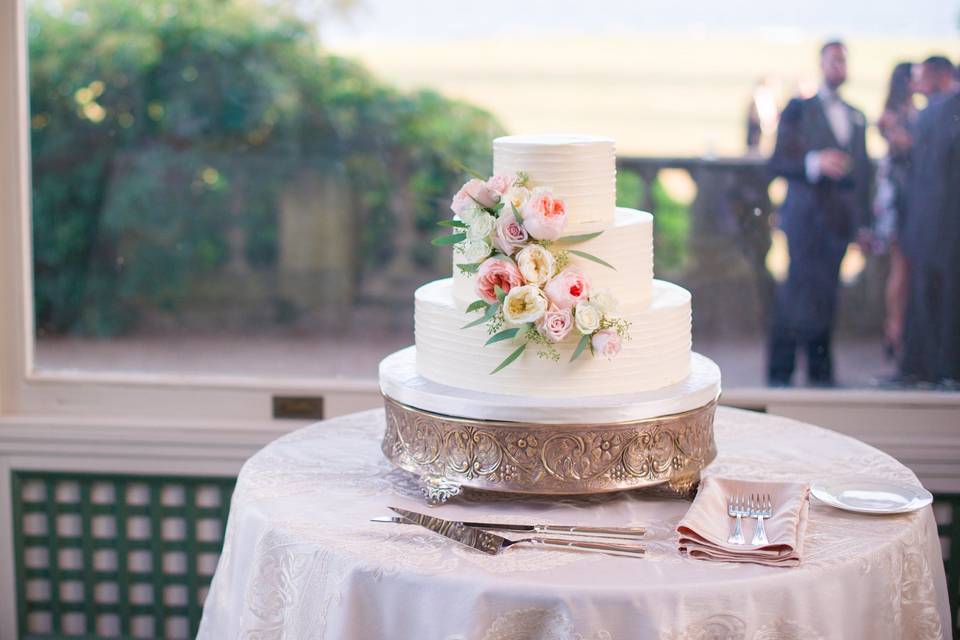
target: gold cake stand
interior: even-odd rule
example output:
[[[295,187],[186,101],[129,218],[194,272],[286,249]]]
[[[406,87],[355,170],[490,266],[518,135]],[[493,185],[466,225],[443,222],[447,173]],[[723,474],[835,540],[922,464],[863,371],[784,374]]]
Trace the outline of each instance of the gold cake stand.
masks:
[[[385,395],[386,429],[381,449],[392,463],[419,476],[428,504],[440,504],[468,488],[520,494],[559,495],[592,494],[644,488],[675,496],[690,497],[699,482],[700,471],[716,457],[713,423],[717,399],[693,410],[655,418],[603,424],[545,424],[466,419],[433,413],[405,405]]]

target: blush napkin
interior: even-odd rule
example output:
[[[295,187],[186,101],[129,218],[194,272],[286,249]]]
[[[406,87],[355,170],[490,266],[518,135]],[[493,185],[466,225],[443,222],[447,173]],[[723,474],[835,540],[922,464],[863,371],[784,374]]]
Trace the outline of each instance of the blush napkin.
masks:
[[[809,499],[809,485],[804,483],[784,482],[759,482],[707,476],[702,481],[697,495],[688,511],[677,526],[679,550],[694,558],[727,562],[747,562],[773,566],[798,566],[803,553],[803,540],[808,521]],[[750,545],[756,525],[756,518],[743,517],[743,532],[747,545],[734,545],[726,542],[733,529],[735,518],[728,516],[728,496],[747,496],[769,492],[773,506],[773,516],[764,521],[769,544],[760,546]]]

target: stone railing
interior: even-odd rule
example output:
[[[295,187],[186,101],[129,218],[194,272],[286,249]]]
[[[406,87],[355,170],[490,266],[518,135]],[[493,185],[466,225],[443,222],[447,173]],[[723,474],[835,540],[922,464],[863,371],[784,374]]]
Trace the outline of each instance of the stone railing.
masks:
[[[664,170],[679,170],[687,173],[696,186],[696,195],[689,207],[689,234],[687,240],[687,258],[682,268],[672,272],[658,272],[656,276],[678,282],[692,291],[695,301],[695,329],[713,336],[740,335],[763,331],[772,302],[776,284],[766,265],[767,255],[771,247],[776,207],[770,196],[772,177],[766,169],[764,159],[756,157],[719,158],[666,157],[620,157],[617,171],[632,173],[640,178],[644,185],[642,201],[633,205],[656,214],[652,185]],[[841,291],[840,324],[844,330],[877,332],[882,315],[882,284],[884,267],[879,260],[870,260],[859,278]]]

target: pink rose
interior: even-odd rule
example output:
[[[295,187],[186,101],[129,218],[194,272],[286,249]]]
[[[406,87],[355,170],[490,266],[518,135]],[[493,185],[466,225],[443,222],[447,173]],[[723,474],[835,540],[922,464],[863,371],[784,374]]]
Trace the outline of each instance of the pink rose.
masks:
[[[554,240],[560,237],[566,224],[567,216],[564,204],[561,200],[553,198],[552,194],[548,189],[536,188],[521,209],[524,226],[533,238],[541,240]]]
[[[591,339],[591,345],[595,354],[599,353],[604,356],[609,360],[614,359],[618,354],[621,348],[621,340],[619,335],[614,330],[608,329],[604,329],[596,332]]]
[[[492,240],[494,247],[498,250],[507,255],[511,255],[522,245],[528,241],[529,237],[527,232],[511,211],[507,212],[503,210],[496,222],[495,231]]]
[[[489,188],[484,181],[477,179],[471,179],[461,187],[461,188],[455,195],[451,204],[451,209],[458,214],[469,208],[478,204],[483,207],[492,207],[498,203],[500,194]]]
[[[488,258],[479,267],[475,284],[475,291],[478,296],[489,303],[497,303],[496,286],[507,293],[515,286],[520,286],[524,283],[523,278],[517,267],[512,261],[494,258]]]
[[[486,182],[486,186],[491,190],[501,195],[505,194],[510,188],[512,186],[513,180],[507,176],[499,175],[494,175]]]
[[[572,309],[579,301],[588,299],[590,292],[590,284],[587,276],[574,267],[568,267],[548,281],[544,288],[544,292],[551,303],[561,309]]]
[[[552,305],[538,323],[537,327],[541,335],[548,341],[552,343],[557,343],[564,339],[571,331],[573,327],[573,315],[569,309],[559,309]]]

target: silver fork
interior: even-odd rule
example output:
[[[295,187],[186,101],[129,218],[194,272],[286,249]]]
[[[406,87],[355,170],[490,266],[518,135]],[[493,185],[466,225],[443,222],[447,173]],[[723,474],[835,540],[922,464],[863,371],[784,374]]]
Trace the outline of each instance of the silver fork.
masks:
[[[771,494],[758,494],[751,496],[750,500],[749,513],[750,517],[757,518],[757,524],[752,542],[753,545],[765,545],[769,544],[764,525],[764,518],[768,518],[772,516],[773,512]]]
[[[745,541],[742,530],[742,516],[750,516],[750,512],[745,501],[741,496],[737,495],[738,496],[728,497],[728,515],[731,517],[736,517],[736,524],[733,532],[728,538],[728,543],[739,545],[745,544]]]

